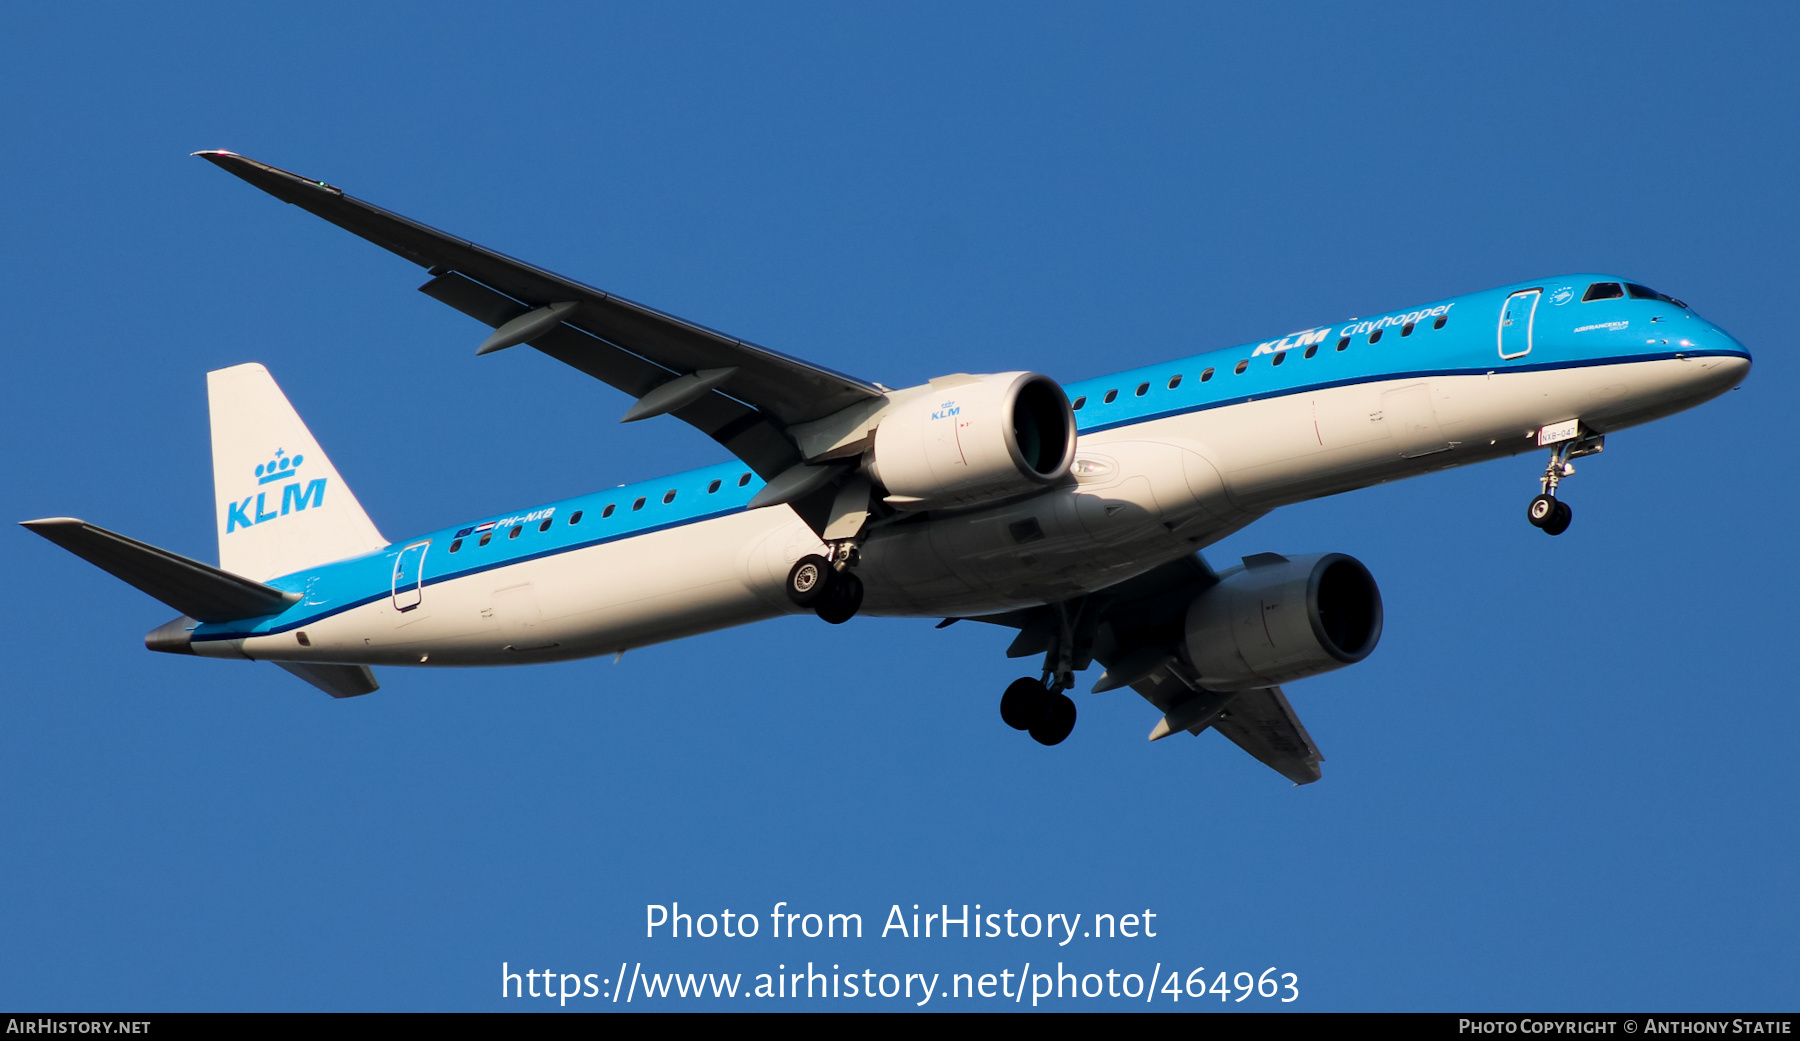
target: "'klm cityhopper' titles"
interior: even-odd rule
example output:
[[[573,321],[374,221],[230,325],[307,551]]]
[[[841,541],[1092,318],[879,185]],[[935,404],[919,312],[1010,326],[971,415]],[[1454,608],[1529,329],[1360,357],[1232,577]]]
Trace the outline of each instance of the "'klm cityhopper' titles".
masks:
[[[1340,331],[1339,336],[1353,336],[1371,333],[1389,326],[1402,327],[1425,319],[1445,316],[1456,304],[1452,303],[1401,314],[1386,316],[1378,319],[1347,324]]]

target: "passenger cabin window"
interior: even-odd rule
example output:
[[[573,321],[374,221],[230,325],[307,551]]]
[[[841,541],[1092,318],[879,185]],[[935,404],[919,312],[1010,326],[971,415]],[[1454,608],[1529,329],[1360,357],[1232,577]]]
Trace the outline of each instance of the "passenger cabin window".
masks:
[[[1112,389],[1106,393],[1103,399],[1103,403],[1112,403],[1116,398],[1118,393],[1116,389]]]
[[[636,511],[641,510],[646,503],[647,499],[646,497],[638,497],[632,505],[631,510]]]
[[[1433,330],[1441,330],[1447,323],[1447,315],[1437,317],[1433,324]]]
[[[1583,296],[1582,302],[1622,298],[1624,294],[1621,284],[1614,282],[1598,282],[1590,285]]]
[[[1407,322],[1402,326],[1401,333],[1402,337],[1408,337],[1412,334],[1416,324],[1412,322]]]
[[[1176,389],[1182,381],[1183,377],[1179,374],[1177,374],[1168,381],[1168,389]]]
[[[1203,371],[1200,377],[1200,381],[1204,383],[1211,380],[1215,373],[1215,369],[1210,367]]]
[[[482,534],[481,538],[478,541],[478,547],[485,547],[491,540],[493,532],[489,531]]]
[[[1074,411],[1079,411],[1085,404],[1087,399],[1084,395],[1074,400],[1071,405],[1071,409]]]
[[[458,538],[453,540],[449,548],[449,552],[453,553],[457,552],[462,544],[462,539]]]
[[[615,512],[616,506],[615,504],[609,504],[603,508],[602,519],[608,518]]]
[[[722,481],[715,479],[709,485],[707,491],[709,495],[715,493],[720,489]]]
[[[1338,342],[1336,346],[1337,351],[1341,352],[1346,350],[1350,342],[1349,337],[1342,337]]]
[[[1639,284],[1625,283],[1631,299],[1646,299],[1667,302],[1679,308],[1686,309],[1687,305],[1681,301]]]
[[[662,501],[665,505],[670,503],[676,498],[676,490],[671,489],[663,496]]]
[[[1287,351],[1276,352],[1271,362],[1272,366],[1279,366],[1284,362]]]
[[[737,482],[738,487],[742,487],[747,486],[751,478],[752,474],[747,472],[740,476]]]
[[[569,517],[569,524],[573,525],[578,524],[581,520],[583,515],[583,511],[577,510]]]
[[[1139,385],[1135,391],[1135,395],[1141,397],[1146,395],[1149,388],[1149,382],[1144,382]]]
[[[1302,357],[1308,359],[1314,357],[1318,349],[1318,344],[1308,345]]]
[[[522,531],[522,525],[514,525],[510,530],[508,536],[509,539],[516,539]]]
[[[1248,364],[1248,360],[1241,360],[1234,368],[1234,374],[1242,374],[1247,370]]]
[[[1377,329],[1369,335],[1368,342],[1372,344],[1378,343],[1381,339],[1383,330]]]
[[[549,530],[553,522],[553,518],[547,518],[540,523],[538,531],[545,532]]]

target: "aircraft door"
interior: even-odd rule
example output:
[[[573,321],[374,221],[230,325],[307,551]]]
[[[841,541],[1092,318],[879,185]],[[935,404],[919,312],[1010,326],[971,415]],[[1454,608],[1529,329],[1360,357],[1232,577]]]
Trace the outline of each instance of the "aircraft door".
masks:
[[[392,577],[392,600],[394,608],[403,612],[417,608],[422,600],[422,564],[431,541],[427,540],[406,547],[395,559]]]
[[[1509,360],[1527,355],[1532,348],[1532,329],[1537,305],[1543,291],[1535,288],[1514,293],[1506,299],[1499,321],[1498,346],[1500,357]]]

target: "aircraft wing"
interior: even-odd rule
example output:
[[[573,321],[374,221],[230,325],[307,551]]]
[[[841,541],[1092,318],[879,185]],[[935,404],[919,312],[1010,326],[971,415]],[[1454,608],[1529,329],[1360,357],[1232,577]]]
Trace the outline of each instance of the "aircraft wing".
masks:
[[[1224,712],[1211,726],[1251,755],[1298,785],[1312,783],[1322,777],[1319,764],[1323,758],[1279,686],[1242,692],[1231,699]]]
[[[497,329],[481,353],[524,342],[639,399],[628,418],[670,413],[709,434],[768,480],[802,459],[786,429],[883,396],[879,387],[698,325],[536,267],[359,200],[330,185],[225,151],[202,151],[198,155],[277,198],[300,207],[427,269],[434,276],[421,291]]]
[[[1171,658],[1160,667],[1129,685],[1166,715],[1152,734],[1152,741],[1181,728],[1196,736],[1211,727],[1261,762],[1300,786],[1320,780],[1322,755],[1279,686],[1236,692],[1212,692],[1196,686],[1190,669]]]
[[[1211,691],[1178,653],[1187,608],[1196,596],[1220,581],[1205,560],[1196,553],[1061,607],[1074,620],[1071,627],[1076,643],[1076,668],[1086,667],[1088,655],[1108,670],[1094,686],[1096,692],[1128,686],[1165,714],[1151,735],[1153,741],[1183,729],[1196,736],[1211,727],[1259,760],[1298,785],[1320,780],[1322,756],[1279,686],[1233,693]],[[1014,658],[1053,650],[1059,607],[1054,605],[977,619],[1021,630],[1008,654]]]

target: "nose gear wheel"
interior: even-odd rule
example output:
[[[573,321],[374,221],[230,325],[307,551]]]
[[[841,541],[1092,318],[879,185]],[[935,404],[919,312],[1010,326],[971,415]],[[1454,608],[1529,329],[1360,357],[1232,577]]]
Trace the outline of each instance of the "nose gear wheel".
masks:
[[[1572,522],[1573,511],[1569,505],[1556,497],[1560,483],[1576,471],[1570,460],[1583,456],[1598,453],[1604,449],[1604,435],[1574,438],[1561,442],[1552,449],[1551,457],[1540,480],[1542,492],[1529,503],[1527,517],[1529,523],[1553,536],[1563,534]]]
[[[1551,535],[1558,535],[1566,531],[1572,521],[1572,509],[1569,505],[1546,494],[1537,496],[1532,500],[1528,509],[1528,522]]]

